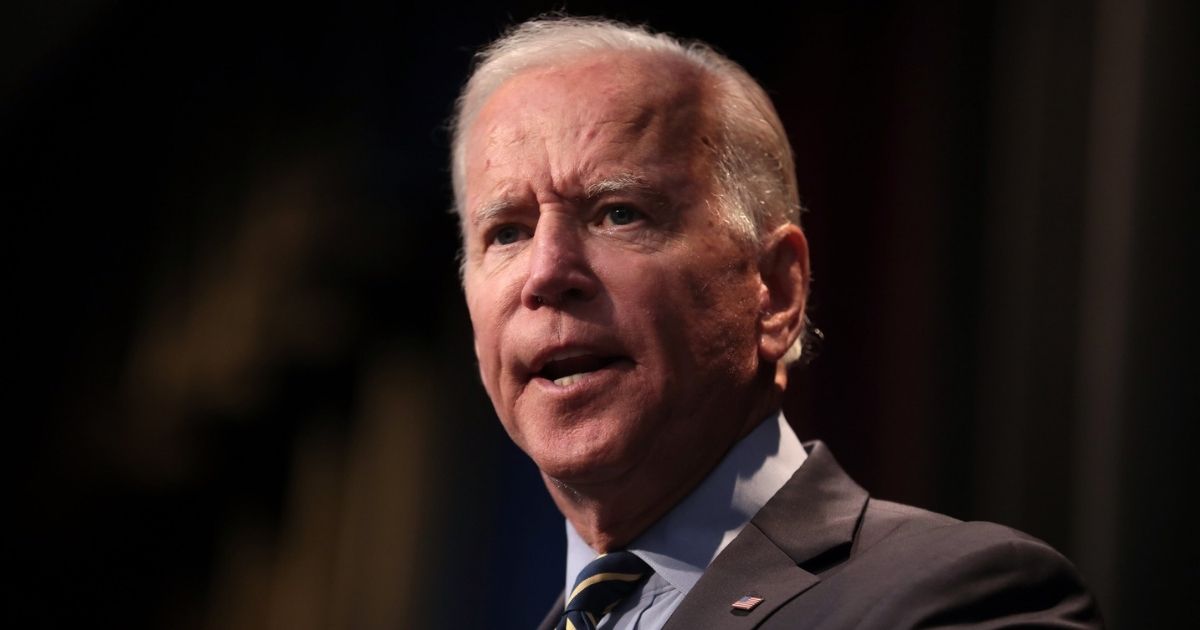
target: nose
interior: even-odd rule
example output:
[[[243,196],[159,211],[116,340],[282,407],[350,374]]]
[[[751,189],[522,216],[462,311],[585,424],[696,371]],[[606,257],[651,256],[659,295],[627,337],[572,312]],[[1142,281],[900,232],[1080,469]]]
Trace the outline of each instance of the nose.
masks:
[[[536,228],[532,238],[528,274],[522,290],[522,302],[525,307],[535,309],[545,306],[563,308],[574,302],[585,302],[590,300],[598,293],[599,283],[584,247],[584,239],[573,222],[554,215],[543,215]]]

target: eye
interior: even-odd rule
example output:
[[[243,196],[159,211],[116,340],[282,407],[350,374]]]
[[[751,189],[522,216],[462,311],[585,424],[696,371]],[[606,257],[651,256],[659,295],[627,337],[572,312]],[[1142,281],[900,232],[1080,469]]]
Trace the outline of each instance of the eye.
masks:
[[[642,214],[637,210],[629,206],[617,205],[606,209],[604,219],[608,221],[613,225],[628,225],[642,218]]]
[[[508,245],[523,239],[527,236],[526,230],[522,226],[510,224],[502,226],[495,231],[492,237],[492,243],[499,245]]]

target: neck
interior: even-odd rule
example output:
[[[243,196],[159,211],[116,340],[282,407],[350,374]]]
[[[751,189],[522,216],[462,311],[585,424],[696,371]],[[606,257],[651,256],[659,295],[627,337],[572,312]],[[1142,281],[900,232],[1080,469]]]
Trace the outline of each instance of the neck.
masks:
[[[546,480],[556,504],[584,541],[598,553],[605,553],[626,547],[639,535],[660,518],[676,503],[687,495],[684,491],[675,497],[665,497],[662,504],[645,504],[627,509],[614,508],[614,503],[597,499],[593,496],[580,494],[573,488],[563,486],[553,480]]]
[[[668,512],[694,489],[724,457],[730,448],[779,407],[782,392],[771,386],[768,395],[759,396],[758,404],[749,405],[751,411],[737,424],[727,424],[731,427],[722,449],[715,449],[706,458],[698,458],[699,453],[681,453],[681,459],[653,458],[614,480],[592,484],[571,483],[542,474],[548,490],[559,509],[585,542],[599,554],[625,547]],[[710,422],[722,422],[722,418],[712,418]]]

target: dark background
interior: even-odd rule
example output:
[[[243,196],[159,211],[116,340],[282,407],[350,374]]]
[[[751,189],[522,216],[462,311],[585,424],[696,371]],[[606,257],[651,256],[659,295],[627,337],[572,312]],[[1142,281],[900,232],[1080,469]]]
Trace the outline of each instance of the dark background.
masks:
[[[445,123],[476,48],[516,20],[562,6],[539,3],[330,4],[318,7],[79,0],[53,3],[16,2],[0,10],[0,207],[4,212],[7,436],[11,473],[5,615],[23,627],[312,628],[531,627],[562,584],[562,526],[531,465],[507,442],[478,383],[456,276]],[[1022,2],[793,2],[786,9],[736,5],[704,10],[694,3],[570,2],[570,12],[625,18],[710,42],[744,65],[773,96],[795,148],[816,280],[810,316],[825,336],[814,362],[796,371],[786,410],[802,438],[824,438],[855,478],[877,496],[1015,526],[1051,542],[1078,564],[1115,628],[1169,627],[1192,621],[1200,555],[1188,515],[1197,473],[1194,316],[1197,190],[1197,12],[1185,0]]]

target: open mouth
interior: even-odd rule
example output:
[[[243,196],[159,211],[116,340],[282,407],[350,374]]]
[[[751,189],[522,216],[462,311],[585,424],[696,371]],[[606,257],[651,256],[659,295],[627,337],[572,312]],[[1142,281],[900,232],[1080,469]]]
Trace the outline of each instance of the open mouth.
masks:
[[[576,355],[560,357],[546,362],[540,370],[536,372],[534,376],[546,379],[558,386],[568,386],[580,380],[589,374],[608,367],[621,360],[621,357],[612,356],[608,357],[582,353]]]

